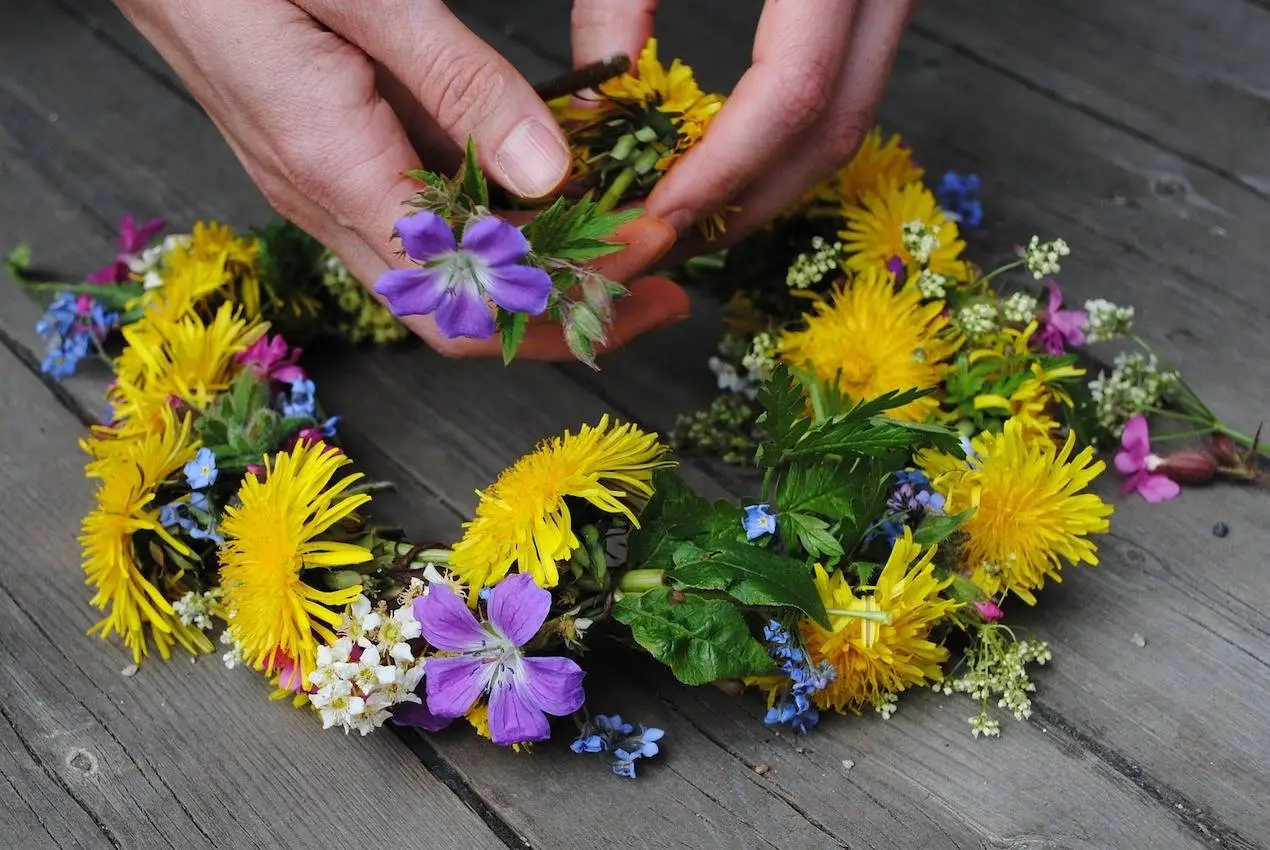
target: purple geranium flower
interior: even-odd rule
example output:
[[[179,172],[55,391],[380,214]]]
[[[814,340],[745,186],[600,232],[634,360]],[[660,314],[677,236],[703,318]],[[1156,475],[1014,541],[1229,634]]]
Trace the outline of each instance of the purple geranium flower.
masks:
[[[1048,286],[1049,301],[1042,315],[1043,327],[1038,337],[1039,343],[1048,354],[1056,356],[1064,354],[1067,346],[1079,346],[1085,342],[1084,328],[1088,318],[1084,310],[1062,310],[1062,295],[1058,286],[1051,282]]]
[[[492,742],[503,746],[549,738],[549,725],[546,715],[567,715],[579,709],[584,702],[583,671],[573,660],[562,657],[525,657],[520,650],[540,629],[548,616],[552,594],[537,586],[529,574],[516,574],[502,580],[489,594],[487,623],[481,624],[454,590],[441,583],[431,583],[427,594],[414,602],[415,615],[421,625],[423,637],[436,649],[457,654],[428,658],[425,670],[426,706],[437,718],[465,716],[483,695],[488,693],[488,718]]]
[[[398,219],[395,229],[409,258],[421,265],[413,268],[390,270],[381,275],[374,290],[385,297],[394,316],[435,314],[438,329],[449,338],[466,337],[485,340],[494,334],[496,324],[486,303],[488,298],[506,311],[536,315],[545,310],[553,285],[547,272],[521,263],[530,251],[530,243],[516,226],[492,215],[468,221],[459,244],[446,220],[431,212],[423,211]]]
[[[120,251],[114,262],[91,273],[86,278],[88,282],[101,284],[112,283],[121,283],[130,279],[130,261],[145,248],[146,244],[156,232],[164,226],[164,221],[156,217],[138,228],[132,215],[124,215],[121,221],[119,241]]]

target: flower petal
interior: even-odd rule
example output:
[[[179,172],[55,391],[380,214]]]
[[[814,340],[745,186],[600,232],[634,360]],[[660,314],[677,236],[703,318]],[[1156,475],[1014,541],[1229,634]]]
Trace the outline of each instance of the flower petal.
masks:
[[[489,699],[488,716],[491,738],[494,743],[501,746],[532,741],[546,740],[551,732],[545,713],[525,699],[525,695],[519,692],[509,676],[495,683]]]
[[[516,685],[524,697],[542,710],[552,715],[563,716],[578,710],[586,700],[582,685],[584,673],[578,664],[571,659],[563,657],[527,657],[522,659],[522,666],[517,677]]]
[[[422,262],[433,259],[442,254],[455,251],[457,247],[453,233],[448,223],[443,218],[427,210],[398,218],[395,227],[407,255],[412,259]]]
[[[426,706],[434,714],[440,717],[458,717],[466,714],[489,686],[492,677],[498,666],[494,659],[476,655],[430,657],[425,663],[425,680]]]
[[[529,573],[517,573],[502,580],[491,591],[488,604],[488,616],[491,623],[510,641],[518,648],[532,639],[545,621],[551,604],[551,593],[537,586]]]
[[[399,702],[393,706],[391,720],[396,725],[418,727],[430,732],[436,732],[446,727],[452,722],[453,718],[439,716],[430,711],[425,704],[412,702]]]
[[[451,294],[450,298],[444,302],[436,312],[437,326],[448,339],[463,337],[478,339],[487,339],[492,336],[495,330],[495,322],[487,303],[481,296],[474,283],[463,285]]]
[[[524,258],[530,252],[530,244],[519,228],[495,216],[488,216],[468,222],[462,237],[461,244],[463,249],[477,255],[488,265],[504,265],[514,263]]]
[[[1150,451],[1149,431],[1146,417],[1140,414],[1129,419],[1124,428],[1122,436],[1122,449],[1136,459],[1144,460]]]
[[[1143,459],[1140,457],[1130,452],[1122,450],[1116,453],[1114,460],[1115,467],[1121,474],[1128,475],[1143,469]]]
[[[423,315],[435,312],[443,302],[448,291],[450,277],[448,269],[444,266],[433,268],[414,268],[389,270],[380,275],[373,291],[385,297],[393,314],[397,316]]]
[[[488,297],[505,310],[536,316],[545,310],[553,287],[550,275],[541,269],[517,264],[507,264],[490,268],[487,279],[483,282]]]
[[[447,651],[458,652],[478,650],[488,646],[490,635],[483,629],[465,603],[450,587],[442,583],[434,582],[429,585],[427,594],[414,601],[414,615],[419,622],[422,636],[435,648]]]
[[[1155,503],[1176,498],[1180,493],[1180,485],[1166,476],[1157,474],[1147,474],[1137,488],[1137,490],[1147,502]]]

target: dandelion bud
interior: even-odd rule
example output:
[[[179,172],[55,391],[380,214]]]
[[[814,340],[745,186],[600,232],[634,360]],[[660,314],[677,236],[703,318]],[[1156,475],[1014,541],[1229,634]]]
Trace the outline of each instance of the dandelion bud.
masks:
[[[1154,470],[1157,474],[1163,474],[1179,483],[1193,485],[1209,483],[1213,480],[1216,469],[1216,459],[1206,452],[1194,451],[1187,451],[1161,457]]]

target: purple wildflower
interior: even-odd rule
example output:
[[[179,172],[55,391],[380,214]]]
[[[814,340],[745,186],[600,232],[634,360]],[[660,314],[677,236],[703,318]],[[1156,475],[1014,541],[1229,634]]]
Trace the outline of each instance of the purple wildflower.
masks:
[[[374,290],[386,298],[392,313],[398,317],[434,314],[438,327],[447,338],[466,337],[485,340],[494,334],[495,323],[485,299],[510,312],[537,315],[545,310],[552,290],[552,280],[545,271],[520,263],[530,252],[530,243],[516,226],[492,215],[468,221],[459,244],[445,219],[426,210],[399,219],[395,227],[408,257],[420,265],[414,268],[390,270],[381,275]]]
[[[583,671],[573,660],[562,657],[525,657],[519,649],[532,639],[548,617],[552,594],[536,585],[529,574],[516,574],[501,581],[489,595],[487,623],[481,624],[458,595],[443,583],[432,583],[426,595],[414,601],[415,612],[425,639],[436,649],[457,654],[427,659],[425,678],[426,704],[430,713],[438,717],[458,717],[468,713],[482,696],[488,692],[488,715],[491,738],[496,745],[507,745],[549,738],[548,714],[559,716],[577,711],[584,703]]]
[[[145,248],[146,243],[164,226],[164,221],[158,217],[138,227],[132,215],[125,215],[121,220],[119,240],[120,251],[114,262],[91,273],[86,278],[88,282],[100,284],[121,283],[130,280],[130,261]]]
[[[1064,354],[1067,346],[1079,346],[1085,342],[1084,329],[1088,318],[1084,310],[1062,310],[1062,295],[1058,286],[1051,282],[1048,286],[1049,300],[1042,316],[1043,327],[1037,338],[1042,347],[1048,354],[1056,356]]]

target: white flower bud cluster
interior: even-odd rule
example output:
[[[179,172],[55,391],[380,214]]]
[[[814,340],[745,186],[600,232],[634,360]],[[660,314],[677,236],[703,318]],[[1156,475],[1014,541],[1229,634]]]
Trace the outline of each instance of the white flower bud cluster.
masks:
[[[178,600],[171,604],[182,625],[193,625],[205,632],[213,627],[212,612],[220,597],[219,588],[214,588],[204,593],[192,591],[187,592]]]
[[[1015,292],[1003,300],[1001,306],[1001,314],[1007,322],[1019,324],[1027,324],[1035,319],[1039,303],[1035,297],[1025,292]]]
[[[1070,255],[1070,248],[1064,240],[1058,239],[1045,243],[1041,243],[1038,236],[1034,235],[1031,239],[1024,253],[1025,265],[1034,278],[1039,280],[1047,276],[1058,274],[1061,270],[1060,259]]]
[[[892,715],[898,710],[898,699],[896,693],[886,693],[879,696],[874,702],[874,707],[878,714],[885,720],[889,720]]]
[[[944,298],[947,290],[953,283],[952,277],[934,272],[928,269],[923,269],[917,277],[915,284],[923,298],[929,300]]]
[[[1087,300],[1084,305],[1087,318],[1085,327],[1086,341],[1090,343],[1098,343],[1112,340],[1127,335],[1131,329],[1135,312],[1132,306],[1118,306],[1102,298]]]
[[[902,246],[919,266],[928,266],[931,256],[942,246],[939,237],[940,226],[927,226],[922,220],[913,220],[902,225],[901,232]]]
[[[776,341],[772,334],[766,332],[762,332],[755,335],[751,343],[750,349],[742,359],[742,365],[750,371],[752,378],[760,381],[766,381],[776,369]]]
[[[972,339],[979,339],[997,330],[998,310],[995,304],[986,301],[972,303],[961,309],[957,314],[957,323],[966,336]]]
[[[1128,419],[1150,408],[1158,407],[1177,385],[1181,377],[1175,372],[1162,370],[1156,358],[1139,352],[1123,352],[1114,359],[1112,373],[1100,372],[1097,378],[1089,383],[1089,390],[1094,403],[1097,422],[1107,430],[1118,437]]]
[[[241,647],[234,639],[230,631],[226,629],[219,635],[219,642],[229,648],[222,656],[222,661],[227,669],[233,670],[240,664],[244,663]]]
[[[837,241],[830,243],[820,236],[816,236],[811,241],[813,252],[809,254],[799,254],[787,271],[786,285],[791,289],[806,289],[822,281],[826,275],[834,271],[839,267],[842,251],[842,243]]]
[[[973,736],[996,737],[1000,735],[1000,723],[989,714],[989,703],[995,699],[997,708],[1008,710],[1017,721],[1031,717],[1032,706],[1029,694],[1036,690],[1026,670],[1028,664],[1043,665],[1053,659],[1047,642],[1028,640],[1016,641],[1003,630],[988,628],[980,632],[979,639],[967,650],[965,658],[967,669],[964,675],[935,685],[934,690],[948,695],[960,693],[979,701],[982,706],[980,713],[968,719]]]

